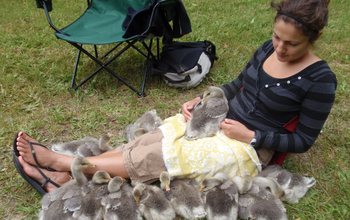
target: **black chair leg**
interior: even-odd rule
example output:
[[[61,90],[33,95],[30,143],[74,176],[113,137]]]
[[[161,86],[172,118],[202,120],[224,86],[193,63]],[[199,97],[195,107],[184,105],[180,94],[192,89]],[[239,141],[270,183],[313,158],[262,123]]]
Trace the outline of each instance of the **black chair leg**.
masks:
[[[100,58],[105,58],[106,57],[112,52],[116,49],[122,44],[124,43],[122,42],[119,43],[111,49]]]
[[[152,43],[153,39],[151,39],[150,42],[148,49],[149,49],[148,52],[147,58],[145,66],[144,74],[143,79],[141,91],[139,95],[143,97],[147,96],[146,95],[144,91],[145,90],[145,86],[146,80],[148,73],[148,68],[150,64],[151,59],[151,55],[153,55],[151,51],[152,47]]]
[[[95,48],[96,57],[95,57],[83,48],[82,44],[72,43],[70,44],[78,49],[78,54],[74,71],[72,81],[71,87],[75,90],[77,89],[88,81],[93,77],[100,71],[104,68],[106,70],[123,83],[139,95],[144,97],[146,96],[144,91],[145,89],[146,78],[148,74],[149,69],[149,65],[157,60],[157,59],[152,52],[152,44],[153,40],[151,39],[148,46],[144,41],[142,43],[147,52],[147,55],[141,51],[133,45],[138,41],[136,39],[130,42],[126,42],[129,44],[121,50],[106,62],[102,63],[97,57],[96,45]],[[140,91],[136,89],[131,85],[123,79],[107,66],[110,63],[130,48],[132,47],[142,54],[142,55],[146,57],[146,65],[144,71],[142,85]],[[74,87],[76,77],[81,54],[81,51],[98,64],[101,66],[95,70],[95,71],[82,81],[78,85]],[[157,47],[157,57],[159,52],[159,42],[157,42],[158,46]],[[103,56],[104,57],[109,54],[112,50]],[[118,47],[120,44],[118,44],[114,49]]]
[[[85,54],[98,64],[101,66],[96,70],[89,76],[77,85],[74,89],[75,90],[77,89],[84,84],[94,76],[101,70],[104,68],[124,84],[141,96],[142,93],[136,89],[131,85],[119,76],[113,71],[109,68],[108,69],[107,65],[114,60],[131,47],[131,45],[130,44],[125,47],[114,56],[110,59],[107,62],[103,63],[88,52],[80,45],[75,43],[71,43],[71,45],[72,45],[78,49],[79,51],[84,53]],[[135,40],[134,39],[133,44],[137,42],[137,40]]]
[[[72,79],[71,83],[71,87],[69,88],[73,89],[73,85],[74,87],[77,72],[80,59],[81,51],[82,50],[78,50],[78,52],[77,56],[74,70]],[[82,44],[79,45],[82,47]]]
[[[98,57],[97,46],[95,45],[94,44],[95,56],[97,59]]]

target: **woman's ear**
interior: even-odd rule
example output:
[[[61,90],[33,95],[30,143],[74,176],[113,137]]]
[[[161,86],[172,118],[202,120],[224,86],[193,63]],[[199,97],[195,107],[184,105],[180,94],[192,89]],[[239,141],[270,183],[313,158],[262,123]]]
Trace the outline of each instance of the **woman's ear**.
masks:
[[[321,31],[323,30],[319,31],[317,38],[311,43],[313,44],[318,40],[321,35],[322,35],[323,31]]]

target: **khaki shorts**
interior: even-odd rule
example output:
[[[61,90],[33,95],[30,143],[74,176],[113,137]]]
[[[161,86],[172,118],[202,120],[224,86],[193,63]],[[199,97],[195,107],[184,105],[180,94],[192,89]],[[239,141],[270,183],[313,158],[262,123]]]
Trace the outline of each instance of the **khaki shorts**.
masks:
[[[264,148],[260,148],[262,149],[257,150],[258,156],[260,161],[263,166],[264,169],[268,165],[272,158],[274,154],[274,152],[275,151]]]
[[[147,183],[151,183],[159,179],[160,172],[167,170],[163,160],[162,149],[162,143],[163,135],[160,129],[156,129],[156,130],[148,133],[141,136],[135,140],[128,143],[116,149],[117,152],[123,152],[123,159],[125,167],[129,175],[132,186],[140,182]]]

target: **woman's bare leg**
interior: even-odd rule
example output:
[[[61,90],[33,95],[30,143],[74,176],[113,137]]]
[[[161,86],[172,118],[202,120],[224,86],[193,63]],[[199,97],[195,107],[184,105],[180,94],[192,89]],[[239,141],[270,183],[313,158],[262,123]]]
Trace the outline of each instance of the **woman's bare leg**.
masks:
[[[129,176],[126,170],[123,159],[123,153],[119,152],[112,152],[108,153],[105,153],[98,156],[92,157],[88,157],[87,159],[92,163],[96,165],[96,167],[83,169],[83,173],[88,177],[92,177],[92,176],[95,172],[99,170],[103,170],[107,172],[112,176],[110,177],[120,176],[124,178],[129,178]]]

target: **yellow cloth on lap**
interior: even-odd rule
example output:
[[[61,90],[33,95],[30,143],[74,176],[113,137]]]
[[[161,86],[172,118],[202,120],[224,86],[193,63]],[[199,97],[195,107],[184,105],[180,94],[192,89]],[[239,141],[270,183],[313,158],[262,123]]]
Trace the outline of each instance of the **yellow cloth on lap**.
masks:
[[[162,141],[162,148],[163,158],[168,171],[172,177],[187,178],[195,179],[198,183],[202,182],[205,178],[214,176],[217,172],[226,172],[231,178],[237,175],[241,176],[245,174],[250,174],[254,176],[262,169],[255,149],[249,144],[238,141],[227,137],[222,130],[213,136],[190,141],[185,139],[184,136],[186,128],[186,124],[184,121],[184,117],[181,113],[166,119],[164,124],[160,127],[164,137]]]

